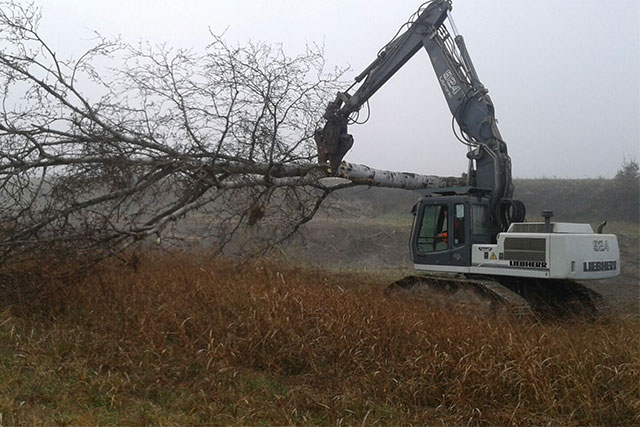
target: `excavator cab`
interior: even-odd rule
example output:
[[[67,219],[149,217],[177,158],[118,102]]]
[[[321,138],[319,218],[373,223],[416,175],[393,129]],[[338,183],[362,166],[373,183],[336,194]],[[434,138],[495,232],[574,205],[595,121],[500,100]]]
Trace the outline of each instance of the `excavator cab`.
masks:
[[[490,229],[489,198],[482,195],[467,194],[463,195],[424,197],[415,205],[412,212],[414,216],[410,244],[411,248],[412,260],[416,265],[429,266],[428,270],[455,272],[457,267],[467,268],[471,265],[472,245],[491,243]],[[460,272],[467,271],[461,268]]]

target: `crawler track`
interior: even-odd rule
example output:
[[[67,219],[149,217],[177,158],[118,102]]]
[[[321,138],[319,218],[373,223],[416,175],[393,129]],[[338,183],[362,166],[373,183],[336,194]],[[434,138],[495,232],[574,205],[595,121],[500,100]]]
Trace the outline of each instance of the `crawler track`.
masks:
[[[447,306],[464,304],[469,305],[482,305],[488,308],[491,312],[506,311],[518,317],[529,318],[561,318],[581,316],[592,319],[598,316],[609,313],[609,309],[601,295],[577,282],[569,280],[546,280],[504,276],[500,277],[441,275],[412,275],[403,278],[391,284],[386,290],[387,296],[401,292],[419,296],[428,300],[443,301]],[[473,294],[474,298],[460,298],[465,295]]]

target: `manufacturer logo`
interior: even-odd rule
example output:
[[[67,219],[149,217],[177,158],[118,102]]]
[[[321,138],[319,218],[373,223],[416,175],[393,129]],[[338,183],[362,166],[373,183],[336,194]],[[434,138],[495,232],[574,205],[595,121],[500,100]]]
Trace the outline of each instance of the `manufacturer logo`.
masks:
[[[532,269],[547,269],[547,262],[531,261],[517,261],[511,260],[509,263],[510,266],[515,267],[525,268]]]
[[[583,262],[583,271],[586,272],[613,271],[617,269],[617,261],[593,261],[591,262]]]

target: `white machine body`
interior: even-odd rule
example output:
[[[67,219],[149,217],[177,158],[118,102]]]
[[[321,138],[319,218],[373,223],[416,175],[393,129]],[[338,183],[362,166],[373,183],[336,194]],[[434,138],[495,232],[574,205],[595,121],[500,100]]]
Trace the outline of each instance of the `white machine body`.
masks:
[[[421,265],[414,265],[418,270],[443,271],[447,270],[462,273],[529,277],[555,279],[572,279],[579,280],[604,279],[617,276],[620,272],[620,259],[617,237],[612,234],[596,234],[589,224],[561,223],[551,223],[552,232],[546,232],[545,223],[512,223],[507,232],[500,233],[497,237],[497,244],[472,244],[471,266],[465,267],[453,267]]]

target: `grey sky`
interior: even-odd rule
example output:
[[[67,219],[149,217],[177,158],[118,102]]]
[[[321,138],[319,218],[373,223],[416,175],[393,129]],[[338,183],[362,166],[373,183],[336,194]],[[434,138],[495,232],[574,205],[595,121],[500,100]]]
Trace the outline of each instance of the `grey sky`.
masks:
[[[640,160],[640,2],[636,0],[453,0],[453,13],[458,29],[464,36],[480,77],[492,96],[503,137],[508,142],[515,177],[612,177],[625,158]],[[308,42],[323,44],[330,66],[351,66],[348,78],[355,76],[373,60],[377,52],[420,5],[420,0],[317,0],[312,1],[278,0],[259,1],[251,0],[36,0],[43,8],[42,31],[60,53],[78,53],[90,43],[91,29],[106,35],[122,35],[126,41],[134,42],[140,39],[183,47],[202,47],[208,42],[208,28],[219,34],[227,29],[226,38],[241,43],[249,39],[283,44],[289,56],[300,52]],[[465,149],[454,137],[451,130],[451,117],[425,52],[419,52],[371,101],[372,116],[367,124],[350,128],[356,140],[346,160],[380,168],[443,175],[457,175],[466,168]]]

